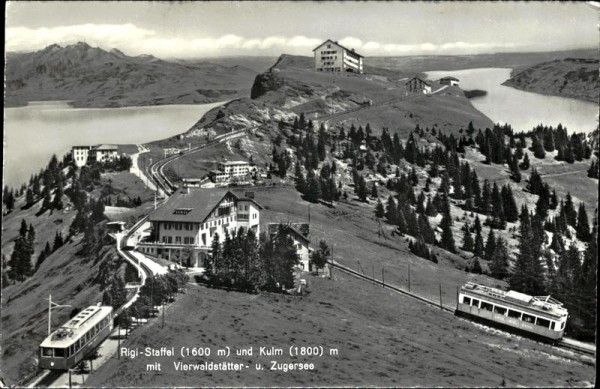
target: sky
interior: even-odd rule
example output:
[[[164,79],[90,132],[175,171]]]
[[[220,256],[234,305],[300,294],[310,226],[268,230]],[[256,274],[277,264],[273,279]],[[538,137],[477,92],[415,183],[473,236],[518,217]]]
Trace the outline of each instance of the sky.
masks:
[[[312,49],[330,37],[366,56],[439,55],[457,55],[507,52],[548,51],[599,47],[598,9],[581,2],[409,2],[274,2],[126,2],[13,2],[7,3],[5,45],[6,51],[35,51],[55,43],[63,46],[81,41],[105,49],[117,48],[128,55],[151,54],[161,58],[198,58],[233,55],[276,56],[283,54],[312,55]]]

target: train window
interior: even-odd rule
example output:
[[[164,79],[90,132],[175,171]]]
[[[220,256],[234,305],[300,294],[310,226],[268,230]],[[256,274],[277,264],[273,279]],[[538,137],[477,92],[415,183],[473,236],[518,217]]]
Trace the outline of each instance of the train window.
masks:
[[[508,317],[519,319],[521,318],[521,312],[517,311],[516,311],[509,309],[508,312]]]
[[[54,349],[50,348],[43,347],[42,350],[42,357],[53,357],[53,350]]]
[[[57,357],[64,358],[65,356],[65,349],[61,348],[55,348],[54,351],[54,356]]]
[[[560,329],[563,330],[565,326],[565,322],[562,322]]]
[[[75,350],[75,346],[73,345],[72,344],[69,348],[69,356],[75,355],[74,354]]]
[[[521,320],[522,320],[529,323],[534,323],[535,320],[535,316],[530,315],[525,313],[524,312]]]
[[[479,303],[480,301],[476,299],[473,299],[472,302],[472,306],[479,307]]]
[[[494,308],[494,312],[500,314],[504,315],[506,313],[507,309],[502,307],[495,306]]]
[[[463,299],[463,303],[469,305],[471,304],[471,298],[469,297],[464,296]]]
[[[551,322],[548,320],[540,318],[538,318],[536,324],[543,327],[547,328],[551,328],[550,327]]]
[[[488,303],[486,302],[482,302],[481,305],[481,309],[487,310],[488,311],[492,311],[493,309],[493,304]]]

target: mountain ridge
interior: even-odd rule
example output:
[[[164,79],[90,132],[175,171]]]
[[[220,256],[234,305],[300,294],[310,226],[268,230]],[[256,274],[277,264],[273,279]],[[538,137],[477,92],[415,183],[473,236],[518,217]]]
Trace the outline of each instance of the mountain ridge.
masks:
[[[29,101],[60,100],[70,100],[72,106],[98,108],[148,105],[209,103],[247,96],[257,71],[240,66],[232,67],[206,62],[184,64],[166,61],[151,55],[129,56],[117,49],[106,50],[80,42],[73,45],[63,46],[52,44],[36,52],[7,54],[6,65],[6,107],[25,106]]]

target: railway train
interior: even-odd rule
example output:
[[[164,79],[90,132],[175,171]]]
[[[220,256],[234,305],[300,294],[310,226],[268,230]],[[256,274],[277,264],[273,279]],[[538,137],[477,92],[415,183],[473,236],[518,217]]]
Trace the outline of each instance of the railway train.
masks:
[[[535,338],[553,341],[562,339],[569,312],[564,308],[560,302],[548,296],[532,296],[514,291],[505,291],[473,283],[468,281],[459,291],[457,304],[456,315],[465,317],[497,326]]]
[[[40,344],[39,351],[39,367],[44,369],[61,370],[67,370],[77,365],[106,338],[108,337],[112,330],[113,326],[113,308],[109,306],[90,306],[79,313],[62,326],[52,333]]]

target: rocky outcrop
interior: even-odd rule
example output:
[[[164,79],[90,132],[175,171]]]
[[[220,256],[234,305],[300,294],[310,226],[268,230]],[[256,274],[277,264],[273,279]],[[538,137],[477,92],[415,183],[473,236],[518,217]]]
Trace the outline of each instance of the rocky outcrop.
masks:
[[[271,71],[271,72],[264,73],[257,76],[251,89],[251,99],[255,99],[259,97],[264,96],[267,92],[279,89],[284,86],[284,80],[275,73]]]

